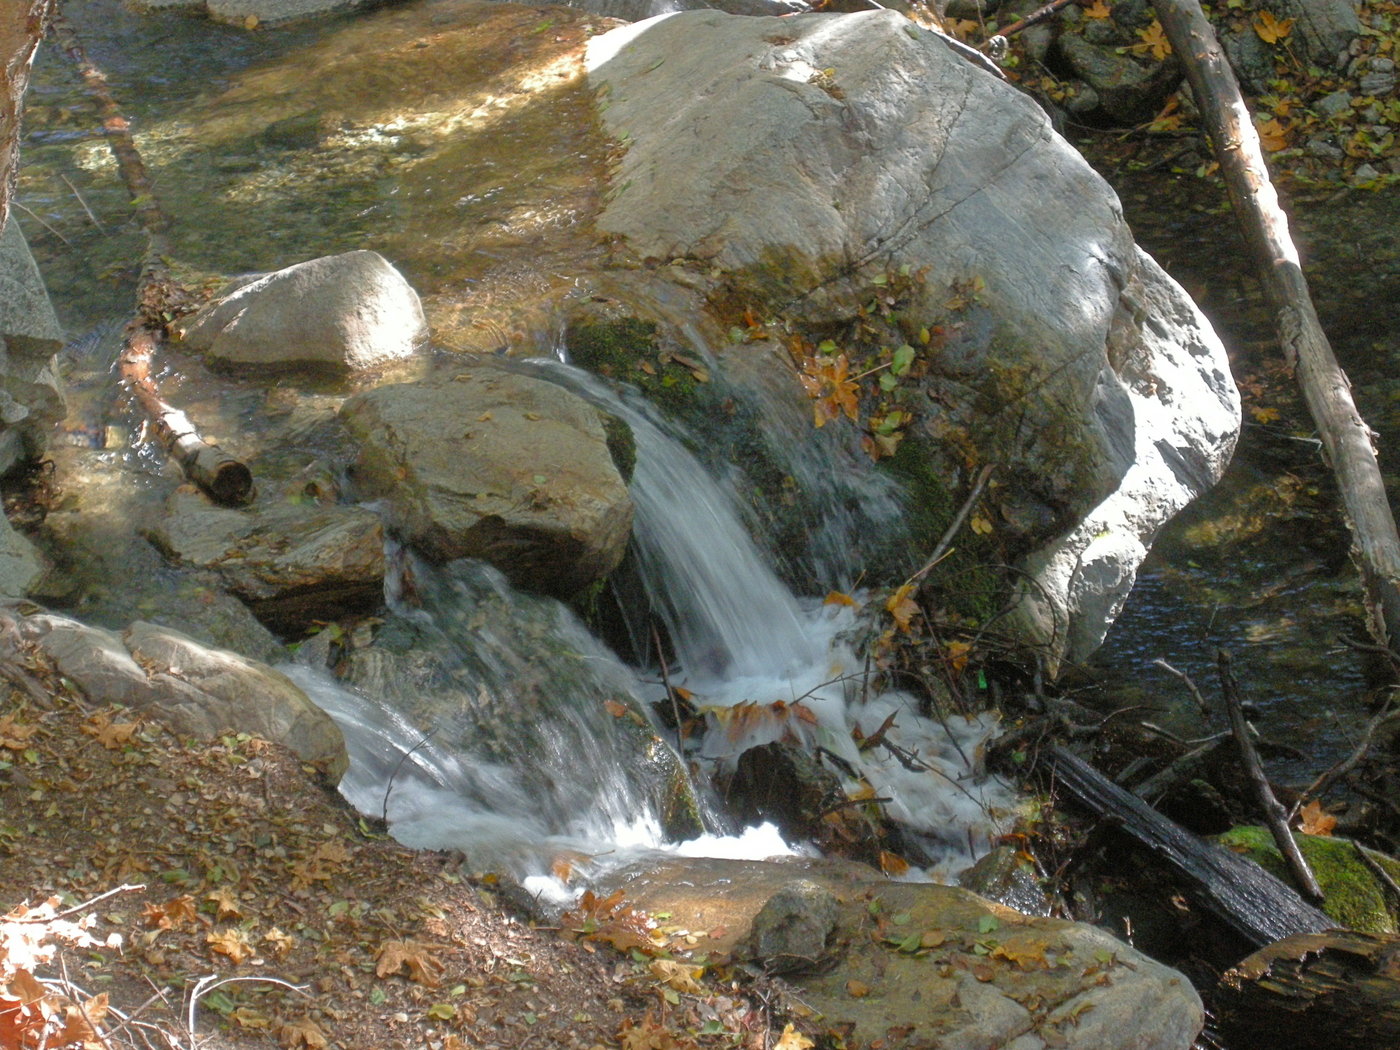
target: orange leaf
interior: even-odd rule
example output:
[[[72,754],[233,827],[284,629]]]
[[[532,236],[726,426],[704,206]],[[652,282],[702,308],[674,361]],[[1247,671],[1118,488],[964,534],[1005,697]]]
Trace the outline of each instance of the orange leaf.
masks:
[[[1155,18],[1151,25],[1136,32],[1141,42],[1132,46],[1131,50],[1139,54],[1150,54],[1155,60],[1160,61],[1166,58],[1172,51],[1171,45],[1160,23]]]
[[[907,861],[895,854],[881,849],[879,856],[879,864],[882,871],[887,875],[895,877],[905,874],[909,869],[910,865]]]
[[[327,1037],[309,1017],[304,1017],[299,1020],[284,1024],[278,1032],[282,1045],[290,1050],[303,1046],[311,1050],[322,1050],[329,1045]]]
[[[854,607],[858,604],[854,598],[847,594],[833,590],[828,593],[824,599],[823,604],[830,605],[840,605],[850,607]]]
[[[1314,800],[1303,807],[1299,815],[1301,820],[1300,829],[1304,834],[1323,836],[1330,836],[1337,824],[1337,818],[1325,812],[1319,801]]]
[[[1285,148],[1288,144],[1288,129],[1275,118],[1271,118],[1259,125],[1258,129],[1261,145],[1270,152],[1276,152]]]
[[[209,933],[206,937],[206,942],[214,952],[225,955],[237,965],[253,957],[254,951],[248,940],[247,934],[241,930],[230,928],[222,931]]]
[[[1099,20],[1110,17],[1111,9],[1103,0],[1094,0],[1093,4],[1087,7],[1082,8],[1083,14],[1089,18]]]

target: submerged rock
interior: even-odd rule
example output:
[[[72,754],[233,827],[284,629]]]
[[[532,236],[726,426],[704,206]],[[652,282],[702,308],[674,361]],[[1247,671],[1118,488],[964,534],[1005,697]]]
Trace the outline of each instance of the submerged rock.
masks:
[[[192,349],[205,352],[212,361],[231,366],[321,367],[341,371],[363,370],[410,356],[427,334],[425,318],[416,292],[383,257],[374,252],[361,250],[311,260],[243,281],[202,309],[184,327],[184,342]]]
[[[416,383],[384,385],[349,399],[342,408],[342,418],[361,445],[352,476],[366,498],[384,498],[390,522],[409,540],[439,562],[472,556],[495,565],[520,586],[566,598],[611,572],[622,561],[634,510],[613,455],[602,414],[582,399],[554,384],[479,364],[456,373]]]
[[[941,478],[951,493],[919,539],[931,546],[957,506],[956,492],[982,462],[997,465],[990,524],[1007,552],[1023,554],[1031,580],[1019,625],[1024,638],[1076,659],[1095,648],[1130,588],[1147,547],[1163,522],[1215,482],[1234,448],[1240,409],[1223,348],[1189,297],[1135,245],[1113,191],[1062,138],[1035,104],[899,14],[882,12],[763,20],[690,11],[611,31],[589,44],[590,77],[607,99],[604,121],[613,137],[628,144],[598,227],[690,285],[810,336],[814,389],[842,395],[820,369],[874,317],[910,348],[908,391],[891,398],[901,417],[865,421],[873,446],[901,425],[918,438],[924,476]],[[833,344],[825,359],[815,347],[822,338]]]
[[[137,621],[119,635],[30,605],[0,605],[0,616],[9,630],[0,631],[0,656],[22,667],[32,666],[34,653],[69,681],[95,706],[117,704],[164,723],[175,732],[210,740],[225,732],[245,732],[289,747],[334,784],[349,765],[341,731],[303,692],[280,672],[230,651],[205,646],[175,630]]]
[[[694,949],[705,952],[733,951],[767,928],[775,899],[793,895],[794,884],[809,886],[799,896],[834,903],[832,928],[825,938],[822,971],[787,974],[801,1001],[820,1014],[827,1028],[850,1030],[847,1039],[862,1046],[881,1038],[891,1050],[936,1046],[944,1050],[980,1050],[989,1046],[1019,1050],[1187,1050],[1204,1024],[1201,1001],[1185,977],[1094,927],[1058,919],[1027,917],[954,887],[891,882],[858,865],[806,860],[775,862],[678,859],[617,879],[629,905],[648,911],[670,912],[669,922],[703,933]],[[823,920],[803,943],[812,949]]]

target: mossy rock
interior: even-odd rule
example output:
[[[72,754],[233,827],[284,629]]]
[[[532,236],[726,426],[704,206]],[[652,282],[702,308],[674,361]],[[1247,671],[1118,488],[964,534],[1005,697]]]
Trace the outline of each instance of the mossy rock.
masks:
[[[1294,833],[1294,837],[1316,876],[1325,898],[1321,909],[1345,928],[1370,933],[1400,933],[1400,915],[1387,890],[1358,856],[1358,846],[1352,840]],[[1282,880],[1291,884],[1283,858],[1267,828],[1242,825],[1218,837],[1221,844],[1245,855]],[[1400,883],[1400,861],[1368,849],[1365,854],[1377,863],[1396,881]]]

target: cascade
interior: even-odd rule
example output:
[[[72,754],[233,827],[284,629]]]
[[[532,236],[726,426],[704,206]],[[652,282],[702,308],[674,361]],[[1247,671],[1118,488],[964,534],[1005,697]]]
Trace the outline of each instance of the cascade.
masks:
[[[305,668],[292,671],[298,682],[342,725],[352,752],[352,769],[342,789],[354,806],[373,815],[386,813],[395,837],[412,846],[462,849],[474,867],[508,869],[535,885],[562,850],[574,862],[603,855],[622,864],[638,849],[670,848],[700,856],[791,852],[774,834],[701,835],[722,827],[686,782],[687,764],[703,773],[731,766],[745,749],[785,738],[836,756],[848,789],[870,786],[928,859],[930,877],[947,878],[971,862],[1006,821],[1014,803],[1007,787],[976,772],[977,747],[994,729],[992,720],[926,716],[913,696],[894,691],[864,697],[861,659],[847,639],[856,626],[853,609],[793,595],[745,529],[733,493],[690,452],[677,433],[645,403],[559,361],[531,361],[519,366],[577,393],[628,423],[635,441],[633,557],[648,607],[630,612],[662,620],[675,655],[670,681],[687,689],[709,725],[701,740],[682,742],[684,762],[651,722],[651,705],[666,698],[591,636],[567,608],[550,599],[520,593],[487,566],[468,561],[433,568],[400,551],[393,558],[412,578],[390,582],[390,615],[370,646],[347,657],[341,683]],[[853,732],[867,738],[888,722],[887,736],[900,749],[858,749]]]

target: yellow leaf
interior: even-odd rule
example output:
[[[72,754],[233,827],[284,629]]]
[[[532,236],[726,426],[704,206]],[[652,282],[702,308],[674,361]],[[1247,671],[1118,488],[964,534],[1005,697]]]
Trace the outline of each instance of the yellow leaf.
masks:
[[[990,534],[993,530],[993,526],[990,520],[980,513],[976,513],[971,517],[970,525],[974,533],[981,535],[985,535]]]
[[[824,599],[823,604],[830,605],[840,605],[850,607],[855,607],[857,603],[854,598],[847,594],[833,590],[828,593]]]
[[[851,979],[846,982],[846,988],[847,994],[854,998],[863,998],[869,994],[870,990],[868,985],[856,979]]]
[[[1082,8],[1084,15],[1089,18],[1099,20],[1110,17],[1111,9],[1103,0],[1094,0],[1094,3],[1090,6]]]
[[[1256,406],[1251,408],[1251,413],[1256,422],[1263,424],[1267,424],[1277,420],[1280,416],[1279,410],[1273,407],[1261,406]]]
[[[1337,823],[1337,818],[1324,812],[1319,801],[1315,800],[1303,807],[1299,814],[1301,819],[1300,830],[1305,834],[1321,836],[1330,836]]]
[[[1136,32],[1141,42],[1132,46],[1131,50],[1139,54],[1149,54],[1156,60],[1160,61],[1166,58],[1172,51],[1171,45],[1160,23],[1155,18],[1151,25]]]
[[[1288,129],[1275,118],[1271,118],[1259,125],[1258,129],[1261,145],[1270,152],[1276,152],[1286,147],[1288,143]]]
[[[906,583],[896,590],[886,602],[886,608],[901,631],[909,632],[912,618],[920,611],[912,596],[917,585],[910,583]]]
[[[241,906],[237,894],[230,886],[221,886],[216,890],[206,895],[205,900],[216,904],[216,918],[220,920],[233,919],[242,917]]]
[[[809,1050],[815,1045],[813,1041],[800,1034],[791,1023],[788,1023],[777,1043],[773,1044],[773,1050]]]
[[[263,936],[263,941],[270,944],[275,954],[280,957],[285,955],[293,948],[295,943],[294,938],[278,928],[274,927]]]
[[[697,967],[680,961],[667,959],[653,959],[649,965],[651,975],[661,983],[679,992],[696,995],[704,995],[705,989],[698,982],[698,978],[704,974],[704,966]]]
[[[1266,43],[1273,44],[1289,36],[1295,20],[1292,18],[1278,19],[1270,12],[1266,10],[1261,12],[1253,23],[1256,34]]]

